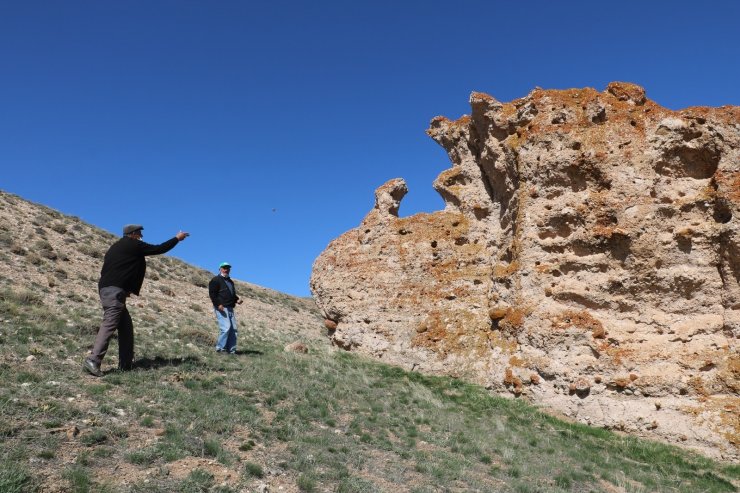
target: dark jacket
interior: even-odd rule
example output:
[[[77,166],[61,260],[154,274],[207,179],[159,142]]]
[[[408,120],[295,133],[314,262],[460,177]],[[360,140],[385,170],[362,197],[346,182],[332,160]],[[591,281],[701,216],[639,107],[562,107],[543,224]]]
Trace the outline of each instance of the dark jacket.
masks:
[[[239,298],[236,294],[236,289],[232,279],[219,275],[215,275],[209,283],[209,296],[215,309],[220,305],[230,308],[234,307]]]
[[[175,237],[159,245],[152,245],[139,240],[124,236],[110,247],[105,255],[100,280],[98,284],[99,289],[112,286],[121,288],[128,292],[138,295],[142,286],[146,269],[146,256],[162,254],[172,249],[178,243],[178,239]]]

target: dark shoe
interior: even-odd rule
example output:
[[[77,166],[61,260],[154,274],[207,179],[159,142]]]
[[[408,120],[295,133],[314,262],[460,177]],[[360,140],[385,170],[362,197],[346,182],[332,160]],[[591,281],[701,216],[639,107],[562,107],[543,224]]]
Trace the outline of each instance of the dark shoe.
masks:
[[[118,366],[118,370],[121,372],[125,372],[132,371],[133,369],[133,364],[131,363],[127,364],[123,364]]]
[[[92,360],[93,359],[86,358],[83,363],[83,369],[89,373],[94,376],[99,377],[104,376],[100,368],[100,364]]]

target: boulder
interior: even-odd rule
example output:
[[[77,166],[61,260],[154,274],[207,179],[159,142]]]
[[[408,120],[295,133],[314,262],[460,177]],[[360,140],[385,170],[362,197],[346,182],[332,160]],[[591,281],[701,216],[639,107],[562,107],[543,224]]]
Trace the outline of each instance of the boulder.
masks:
[[[446,204],[442,211],[398,217],[399,204],[408,188],[402,178],[393,179],[377,189],[374,207],[358,226],[332,241],[313,266],[311,288],[335,345],[422,372],[449,375],[476,382],[499,394],[519,397],[591,425],[617,429],[698,449],[722,459],[737,460],[740,441],[740,358],[737,350],[740,316],[740,107],[667,109],[648,99],[640,86],[615,81],[603,93],[593,89],[539,90],[505,104],[482,92],[470,95],[471,114],[452,121],[443,117],[434,118],[427,133],[446,150],[453,165],[433,182]]]

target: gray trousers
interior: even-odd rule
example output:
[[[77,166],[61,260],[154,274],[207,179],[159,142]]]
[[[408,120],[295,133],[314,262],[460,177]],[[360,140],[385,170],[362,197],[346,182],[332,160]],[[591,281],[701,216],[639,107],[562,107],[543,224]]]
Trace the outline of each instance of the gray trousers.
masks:
[[[110,340],[116,331],[118,331],[119,365],[120,369],[131,369],[134,356],[134,337],[132,320],[126,306],[126,300],[128,293],[119,287],[103,287],[99,293],[101,302],[104,312],[104,316],[97,334],[92,352],[91,358],[100,365],[107,352]]]

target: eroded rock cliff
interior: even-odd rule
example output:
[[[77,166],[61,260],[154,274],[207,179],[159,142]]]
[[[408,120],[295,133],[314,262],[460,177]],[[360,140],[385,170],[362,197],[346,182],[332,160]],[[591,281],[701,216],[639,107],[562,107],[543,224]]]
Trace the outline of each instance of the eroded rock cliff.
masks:
[[[525,97],[505,104],[482,92],[470,95],[472,114],[453,121],[437,116],[427,133],[446,149],[453,165],[433,183],[447,205],[443,211],[398,218],[399,203],[407,191],[403,179],[393,179],[377,189],[375,205],[359,226],[333,241],[314,263],[311,287],[335,344],[419,371],[459,376],[482,384],[499,393],[520,396],[582,422],[682,444],[730,460],[737,460],[740,441],[740,358],[737,352],[740,316],[740,107],[699,108],[671,111],[646,98],[643,88],[627,83],[611,83],[603,93],[592,89],[535,90]]]

